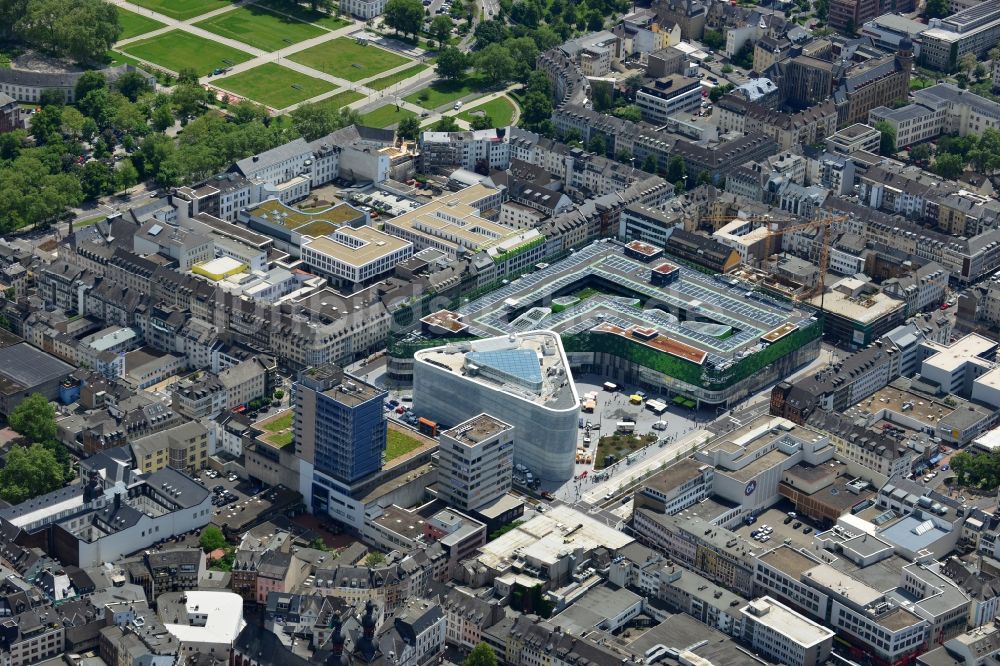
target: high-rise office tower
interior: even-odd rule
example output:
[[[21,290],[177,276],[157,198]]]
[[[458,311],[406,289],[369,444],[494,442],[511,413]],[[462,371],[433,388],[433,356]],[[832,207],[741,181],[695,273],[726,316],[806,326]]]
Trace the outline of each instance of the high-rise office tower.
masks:
[[[344,374],[343,369],[333,364],[324,364],[301,372],[294,387],[296,455],[311,464],[317,470],[339,481],[348,484],[380,470],[386,443],[387,427],[383,402],[387,394],[384,390]]]

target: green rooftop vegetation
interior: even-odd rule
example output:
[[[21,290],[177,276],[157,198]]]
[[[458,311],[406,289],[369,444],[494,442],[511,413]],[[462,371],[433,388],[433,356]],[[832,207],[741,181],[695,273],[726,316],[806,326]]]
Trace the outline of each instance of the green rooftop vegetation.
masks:
[[[397,429],[389,428],[387,435],[387,441],[385,457],[387,462],[406,454],[422,446],[423,442],[416,437]]]
[[[300,234],[316,237],[328,235],[336,230],[338,226],[324,220],[317,220],[296,228],[295,231]]]
[[[299,209],[291,207],[272,199],[262,203],[251,210],[249,214],[300,233],[316,236],[328,234],[337,228],[359,218],[360,212],[347,204],[340,204],[315,212],[305,212]]]
[[[278,448],[283,448],[294,442],[294,412],[291,410],[287,410],[279,414],[259,423],[257,426],[267,433],[260,437],[261,440]]]

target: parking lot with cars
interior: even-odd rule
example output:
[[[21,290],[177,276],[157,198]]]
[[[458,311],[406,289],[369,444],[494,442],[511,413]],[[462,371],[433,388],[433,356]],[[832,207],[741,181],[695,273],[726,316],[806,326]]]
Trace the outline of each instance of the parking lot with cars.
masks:
[[[790,502],[784,500],[755,517],[752,523],[743,522],[735,532],[746,539],[760,544],[766,548],[776,547],[785,543],[797,548],[810,546],[817,529],[813,521],[795,512],[794,507]]]
[[[217,515],[225,507],[245,499],[259,492],[259,488],[252,487],[249,481],[243,480],[233,473],[225,473],[212,469],[205,469],[196,474],[196,480],[212,492],[212,502]]]

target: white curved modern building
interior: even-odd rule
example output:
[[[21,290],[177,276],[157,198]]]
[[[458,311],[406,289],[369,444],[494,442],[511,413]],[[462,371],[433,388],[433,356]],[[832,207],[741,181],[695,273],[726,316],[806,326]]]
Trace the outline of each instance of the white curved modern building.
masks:
[[[414,356],[414,411],[447,427],[457,425],[485,411],[514,427],[514,460],[545,481],[565,481],[573,476],[578,433],[578,422],[581,406],[559,336],[551,331],[530,331],[510,335],[451,344],[419,351]]]

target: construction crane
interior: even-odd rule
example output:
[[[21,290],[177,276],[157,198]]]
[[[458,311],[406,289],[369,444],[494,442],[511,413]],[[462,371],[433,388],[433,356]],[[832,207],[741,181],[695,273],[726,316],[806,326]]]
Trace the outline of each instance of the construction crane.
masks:
[[[800,218],[786,217],[775,217],[768,214],[759,214],[746,217],[713,215],[703,216],[702,221],[721,223],[726,223],[736,220],[745,220],[751,223],[766,225],[768,236],[767,256],[772,255],[770,240],[783,235],[817,229],[822,230],[822,239],[818,266],[819,270],[817,283],[815,287],[801,296],[799,300],[806,300],[813,297],[818,293],[820,297],[819,311],[824,313],[825,279],[828,268],[829,258],[830,237],[833,224],[848,220],[847,215],[834,215],[801,223]],[[790,223],[786,226],[780,227],[780,223]]]

